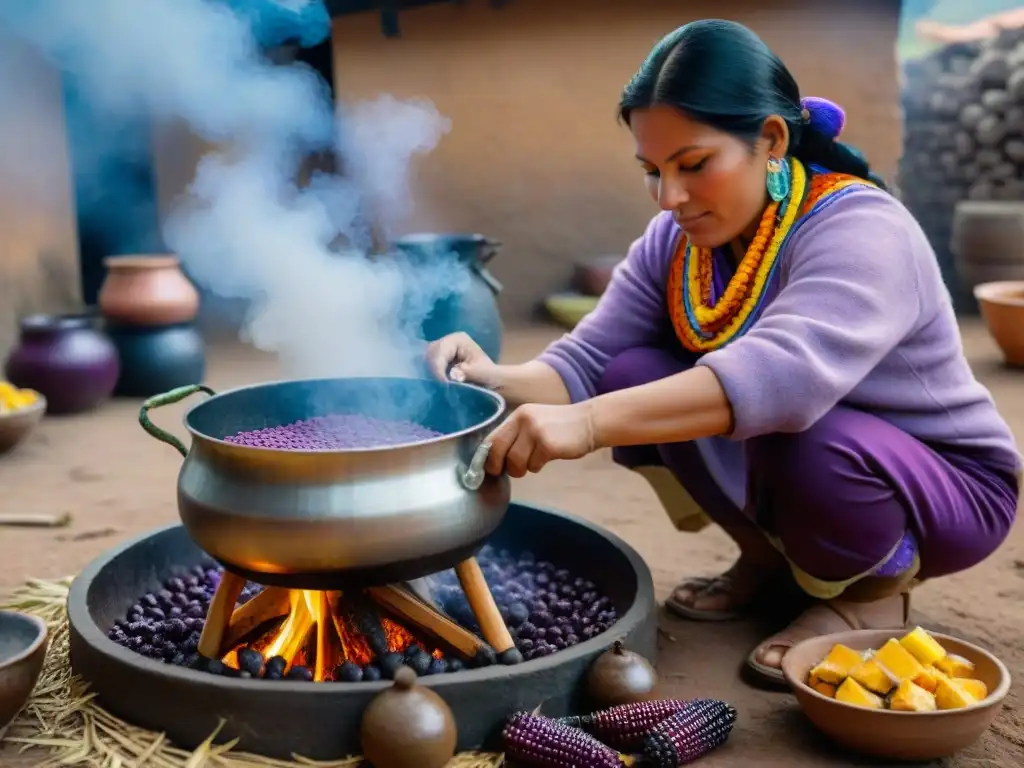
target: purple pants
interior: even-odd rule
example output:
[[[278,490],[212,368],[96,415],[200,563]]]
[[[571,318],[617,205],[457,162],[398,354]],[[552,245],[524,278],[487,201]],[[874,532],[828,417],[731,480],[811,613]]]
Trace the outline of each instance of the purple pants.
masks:
[[[935,449],[870,413],[838,406],[805,432],[769,434],[745,441],[747,508],[740,510],[715,483],[695,442],[614,449],[615,462],[628,467],[667,466],[711,520],[729,529],[754,526],[781,541],[789,561],[811,576],[826,581],[840,581],[870,572],[894,577],[919,555],[921,578],[933,578],[967,569],[991,555],[1007,536],[1016,513],[1019,492],[1016,477],[1009,471],[985,465],[982,457]],[[632,349],[611,360],[598,389],[603,393],[637,386],[681,372],[689,366],[663,349]]]

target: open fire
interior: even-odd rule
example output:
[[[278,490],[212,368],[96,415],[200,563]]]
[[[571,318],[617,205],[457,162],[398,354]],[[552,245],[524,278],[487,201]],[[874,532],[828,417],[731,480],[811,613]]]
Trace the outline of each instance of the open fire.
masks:
[[[255,677],[303,679],[320,682],[330,680],[354,682],[364,679],[367,669],[393,666],[425,656],[417,665],[422,673],[448,671],[445,653],[424,637],[419,637],[396,619],[384,614],[366,592],[345,593],[267,588],[232,613],[223,645],[229,649],[220,660],[228,667]]]
[[[263,587],[248,583],[210,563],[173,576],[154,592],[142,596],[110,630],[109,639],[144,656],[179,666],[191,666],[213,674],[293,680],[356,682],[389,678],[405,664],[424,676],[495,663],[496,652],[484,639],[454,570],[429,576],[430,603],[403,585],[380,586],[341,593]],[[516,649],[526,661],[556,653],[602,633],[619,618],[612,603],[595,584],[547,561],[486,546],[478,555],[481,577],[492,595]]]

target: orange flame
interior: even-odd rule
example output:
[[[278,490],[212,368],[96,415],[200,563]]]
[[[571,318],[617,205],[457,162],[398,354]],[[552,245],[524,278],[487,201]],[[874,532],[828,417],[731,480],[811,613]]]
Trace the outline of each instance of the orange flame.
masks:
[[[264,659],[281,656],[286,660],[285,674],[295,665],[307,666],[313,674],[314,681],[320,682],[332,679],[332,673],[337,666],[347,661],[364,666],[374,661],[374,653],[367,638],[345,619],[342,593],[304,590],[292,590],[288,592],[289,609],[283,619],[263,635],[231,649],[222,659],[227,666],[238,669],[238,651],[247,646],[259,651]],[[443,658],[443,652],[421,642],[399,622],[387,616],[380,616],[380,623],[389,653],[405,653],[411,645],[419,645],[435,658]]]

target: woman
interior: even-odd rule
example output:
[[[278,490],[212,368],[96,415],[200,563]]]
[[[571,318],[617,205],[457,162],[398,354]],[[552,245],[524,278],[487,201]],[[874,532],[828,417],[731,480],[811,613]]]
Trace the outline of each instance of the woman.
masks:
[[[806,637],[852,628],[900,628],[908,622],[909,590],[917,582],[967,569],[990,555],[1007,536],[1017,507],[1021,464],[1011,433],[965,360],[951,303],[931,248],[913,217],[872,177],[864,158],[838,140],[844,113],[828,101],[802,98],[787,68],[751,31],[733,22],[711,20],[688,24],[661,40],[623,91],[619,114],[632,133],[649,192],[662,209],[631,248],[594,312],[532,363],[497,366],[465,335],[449,336],[431,345],[429,359],[437,374],[497,389],[517,409],[493,435],[488,471],[520,477],[556,459],[575,459],[602,447],[612,447],[616,461],[657,479],[658,493],[681,529],[698,528],[682,507],[690,500],[735,539],[742,555],[721,577],[687,579],[675,590],[666,607],[685,618],[716,621],[734,617],[759,600],[772,600],[780,578],[790,576],[816,602],[787,629],[754,649],[747,663],[766,680],[781,681],[780,663],[787,649]],[[675,492],[661,480],[672,476]]]

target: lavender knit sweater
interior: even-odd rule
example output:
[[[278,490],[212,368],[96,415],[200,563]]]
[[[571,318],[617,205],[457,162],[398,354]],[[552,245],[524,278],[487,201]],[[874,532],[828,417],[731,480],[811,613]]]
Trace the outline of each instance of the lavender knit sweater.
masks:
[[[607,362],[625,350],[643,346],[670,347],[713,370],[728,396],[736,418],[733,439],[740,441],[766,433],[804,431],[839,403],[870,412],[931,445],[976,453],[1003,469],[1016,473],[1021,465],[1011,432],[996,410],[989,392],[974,378],[964,354],[948,291],[943,283],[934,254],[917,222],[897,200],[881,190],[857,187],[825,203],[821,211],[799,222],[785,249],[767,307],[746,335],[718,350],[699,356],[683,351],[674,338],[666,304],[666,275],[681,232],[668,213],[658,214],[618,268],[598,307],[569,334],[552,344],[539,358],[558,372],[575,402],[592,396]]]

